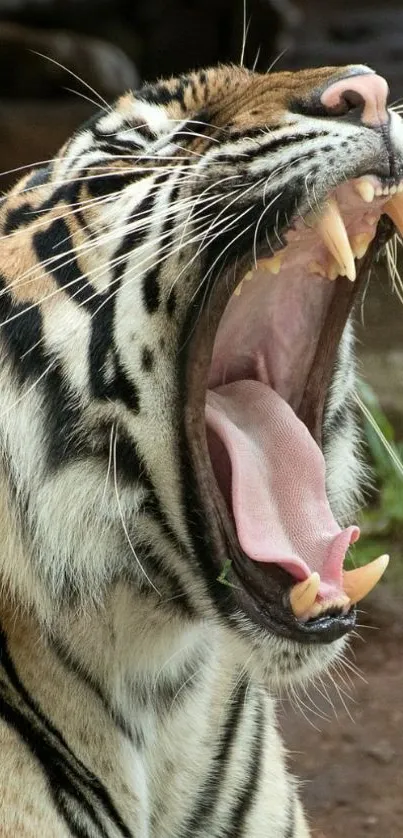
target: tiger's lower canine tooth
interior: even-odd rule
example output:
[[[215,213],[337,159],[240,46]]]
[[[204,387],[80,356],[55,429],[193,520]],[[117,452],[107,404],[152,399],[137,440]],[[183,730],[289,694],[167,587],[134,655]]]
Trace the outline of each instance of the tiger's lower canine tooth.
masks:
[[[334,281],[340,274],[340,267],[337,261],[333,258],[329,260],[326,272],[326,275],[329,280]]]
[[[369,180],[363,179],[364,180],[357,181],[354,185],[356,190],[363,200],[367,203],[371,203],[375,196],[375,188]]]
[[[307,614],[312,607],[316,599],[320,585],[320,574],[314,571],[309,578],[293,586],[290,593],[290,604],[293,612],[296,617],[299,618]]]
[[[398,193],[386,203],[383,208],[383,212],[387,214],[391,219],[395,225],[401,235],[403,234],[403,194]]]
[[[322,238],[325,245],[340,267],[339,273],[346,276],[353,282],[356,277],[354,258],[348,238],[345,226],[336,201],[331,198],[327,203],[317,226],[318,231]]]
[[[350,241],[353,253],[355,258],[359,259],[364,256],[373,237],[370,233],[362,233],[351,237]]]
[[[325,266],[323,265],[319,262],[314,260],[315,261],[311,261],[308,265],[308,270],[310,274],[316,274],[324,278],[327,278],[327,274]]]
[[[343,588],[345,593],[349,598],[353,605],[365,597],[376,585],[384,573],[389,562],[389,555],[383,555],[368,564],[350,571],[343,571]]]
[[[244,280],[242,279],[237,286],[233,292],[235,296],[239,296],[241,293]]]

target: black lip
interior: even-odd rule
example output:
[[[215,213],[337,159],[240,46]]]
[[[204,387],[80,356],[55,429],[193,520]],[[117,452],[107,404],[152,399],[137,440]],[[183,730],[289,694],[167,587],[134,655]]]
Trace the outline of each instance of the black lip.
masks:
[[[238,553],[234,558],[234,578],[240,581],[243,589],[238,595],[246,613],[253,612],[253,621],[267,630],[268,628],[279,636],[305,644],[328,644],[340,638],[354,628],[356,620],[356,608],[351,608],[347,613],[333,608],[314,619],[303,622],[295,617],[289,603],[289,593],[295,581],[289,574],[276,565],[264,565],[251,561],[247,555]],[[236,580],[233,585],[236,589]]]

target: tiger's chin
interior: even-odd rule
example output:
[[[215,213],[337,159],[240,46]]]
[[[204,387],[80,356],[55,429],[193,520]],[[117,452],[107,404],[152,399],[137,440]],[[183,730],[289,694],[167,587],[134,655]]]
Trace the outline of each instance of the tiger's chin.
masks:
[[[211,540],[205,553],[212,567],[212,591],[220,613],[259,650],[260,660],[270,660],[270,676],[277,683],[303,679],[326,666],[344,648],[344,636],[355,626],[355,606],[377,582],[388,564],[385,556],[357,571],[344,571],[345,554],[360,535],[352,517],[359,490],[355,480],[361,468],[353,453],[350,462],[332,464],[327,442],[329,419],[328,403],[339,354],[350,339],[349,316],[378,252],[394,231],[390,219],[398,226],[403,216],[402,184],[357,172],[357,178],[339,186],[330,194],[317,197],[317,202],[291,217],[287,230],[265,230],[263,212],[251,251],[220,272],[220,281],[212,284],[209,302],[194,325],[188,351],[186,429],[195,481]],[[339,416],[353,406],[338,405]]]

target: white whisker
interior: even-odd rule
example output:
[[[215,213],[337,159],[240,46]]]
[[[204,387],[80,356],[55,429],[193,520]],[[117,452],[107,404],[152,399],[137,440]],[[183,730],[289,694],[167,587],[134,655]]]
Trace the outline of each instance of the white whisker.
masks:
[[[134,557],[136,562],[142,573],[147,580],[149,584],[157,594],[161,598],[161,593],[150,579],[139,559],[131,541],[124,518],[119,496],[119,493],[117,477],[117,431],[115,428],[113,448],[113,475],[116,499],[120,518],[125,537],[131,552]]]
[[[94,94],[97,99],[101,104],[106,111],[109,112],[113,109],[100,94],[84,80],[70,69],[60,63],[56,60],[36,50],[29,50],[34,54],[48,61],[61,69],[77,80],[81,84],[85,86],[88,90]]]

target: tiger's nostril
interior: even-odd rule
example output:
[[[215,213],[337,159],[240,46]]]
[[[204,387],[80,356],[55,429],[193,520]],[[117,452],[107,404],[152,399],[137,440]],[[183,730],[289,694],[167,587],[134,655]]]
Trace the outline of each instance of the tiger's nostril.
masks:
[[[388,122],[387,102],[389,91],[387,83],[382,77],[374,73],[367,73],[361,75],[351,76],[333,83],[321,94],[321,102],[330,115],[341,115],[353,110],[360,109],[360,119],[363,124],[372,127],[380,127]]]
[[[351,90],[347,90],[342,94],[341,99],[341,106],[344,112],[348,112],[357,108],[364,108],[365,104],[365,101],[362,95],[357,91]]]

